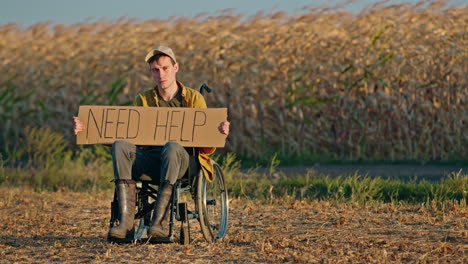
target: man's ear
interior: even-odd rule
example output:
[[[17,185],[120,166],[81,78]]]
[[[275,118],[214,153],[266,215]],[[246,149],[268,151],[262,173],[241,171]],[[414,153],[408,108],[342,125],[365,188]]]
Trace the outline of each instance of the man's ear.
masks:
[[[174,71],[177,73],[179,69],[179,65],[180,64],[176,63],[174,65]]]

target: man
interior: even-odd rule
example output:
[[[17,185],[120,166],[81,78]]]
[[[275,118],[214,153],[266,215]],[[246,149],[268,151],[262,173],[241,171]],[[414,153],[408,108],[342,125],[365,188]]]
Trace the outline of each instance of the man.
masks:
[[[152,237],[161,237],[166,236],[162,223],[166,215],[173,188],[174,183],[184,175],[189,165],[189,152],[176,142],[169,142],[162,146],[138,146],[123,140],[113,142],[112,148],[113,166],[121,220],[118,226],[110,228],[108,235],[108,241],[120,241],[133,239],[134,231],[135,199],[135,182],[143,173],[154,177],[158,176],[161,178],[152,180],[159,182],[159,194],[155,206],[148,234]],[[134,106],[159,107],[183,107],[206,108],[206,102],[201,94],[177,81],[176,77],[179,67],[173,51],[169,47],[159,46],[148,53],[145,59],[149,66],[150,72],[156,84],[155,87],[138,94],[134,102]],[[198,157],[202,169],[207,177],[212,177],[213,167],[208,155],[214,152],[216,148],[199,148]],[[85,130],[85,126],[78,118],[74,117],[75,126],[73,131],[77,134]],[[218,128],[219,132],[227,136],[229,132],[229,121],[223,121]]]

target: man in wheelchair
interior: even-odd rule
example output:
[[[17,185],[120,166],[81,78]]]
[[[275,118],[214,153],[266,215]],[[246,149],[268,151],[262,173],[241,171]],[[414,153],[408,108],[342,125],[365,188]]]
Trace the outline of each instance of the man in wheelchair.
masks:
[[[213,166],[208,156],[214,152],[216,148],[189,148],[185,148],[175,142],[169,142],[162,146],[138,146],[123,140],[117,140],[112,145],[113,166],[116,188],[116,193],[119,203],[119,212],[121,216],[119,225],[110,228],[108,235],[108,241],[119,241],[133,239],[134,233],[134,226],[136,181],[138,181],[143,174],[152,176],[152,182],[159,184],[159,194],[155,204],[148,235],[155,238],[165,236],[166,232],[162,223],[167,214],[170,200],[175,182],[185,174],[189,167],[189,155],[196,155],[204,173],[208,177],[213,174]],[[198,91],[185,86],[175,78],[180,67],[171,48],[159,46],[149,52],[145,59],[149,66],[149,70],[156,84],[154,88],[139,93],[134,101],[134,106],[157,107],[180,107],[207,108],[204,98]],[[85,126],[78,118],[74,116],[74,131],[76,135],[85,130]],[[229,132],[229,121],[223,121],[218,128],[219,132],[227,136]]]

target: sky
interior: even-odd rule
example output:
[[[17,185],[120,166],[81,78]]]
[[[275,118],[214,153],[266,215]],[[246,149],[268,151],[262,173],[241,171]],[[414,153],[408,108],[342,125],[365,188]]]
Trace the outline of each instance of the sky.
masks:
[[[0,0],[0,24],[18,23],[25,27],[42,22],[48,22],[69,24],[98,21],[102,19],[111,20],[116,20],[123,17],[145,20],[150,19],[166,19],[170,17],[179,16],[193,17],[201,14],[210,15],[219,14],[220,10],[229,9],[238,14],[243,14],[248,17],[262,11],[269,13],[277,11],[283,11],[293,14],[304,12],[309,7],[331,7],[348,2],[343,8],[349,11],[358,13],[365,7],[383,1],[361,0],[326,1],[322,0],[237,0],[231,1],[221,0],[105,0]],[[387,0],[386,3],[400,3],[404,2],[415,3],[420,1],[414,0]],[[449,0],[450,4],[457,5],[467,4],[468,0]]]

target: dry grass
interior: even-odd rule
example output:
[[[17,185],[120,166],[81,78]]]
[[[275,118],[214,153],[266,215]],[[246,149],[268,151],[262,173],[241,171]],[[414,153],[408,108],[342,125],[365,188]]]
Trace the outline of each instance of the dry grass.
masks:
[[[433,1],[415,5],[375,6],[357,15],[337,10],[312,9],[303,15],[261,14],[249,19],[223,12],[219,16],[141,21],[126,19],[69,25],[53,24],[36,24],[24,29],[14,23],[0,26],[0,103],[3,144],[14,145],[25,124],[50,127],[71,139],[71,116],[76,113],[79,104],[121,104],[133,99],[135,93],[152,85],[143,58],[147,51],[159,43],[173,47],[181,63],[180,80],[195,88],[204,81],[215,88],[215,94],[207,96],[209,105],[228,107],[232,128],[227,150],[259,158],[278,152],[282,155],[315,155],[331,159],[370,160],[439,160],[462,159],[468,155],[466,129],[468,123],[467,92],[467,6],[446,9],[441,2]]]
[[[468,208],[465,203],[449,204],[442,209],[431,203],[425,205],[381,204],[362,206],[355,204],[309,201],[277,201],[267,204],[249,200],[232,200],[230,228],[227,238],[214,244],[206,244],[199,233],[194,234],[194,242],[186,247],[176,244],[137,244],[119,245],[107,243],[105,237],[107,230],[111,193],[92,194],[88,193],[77,193],[64,190],[51,193],[36,193],[28,189],[2,188],[0,202],[0,222],[3,230],[0,239],[0,263],[48,263],[52,262],[69,263],[140,263],[145,261],[164,263],[273,263],[284,262],[349,263],[466,263],[468,259]]]

